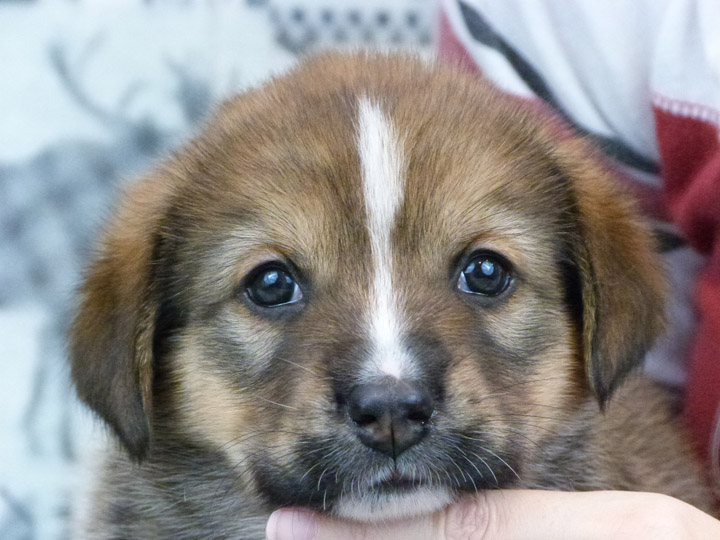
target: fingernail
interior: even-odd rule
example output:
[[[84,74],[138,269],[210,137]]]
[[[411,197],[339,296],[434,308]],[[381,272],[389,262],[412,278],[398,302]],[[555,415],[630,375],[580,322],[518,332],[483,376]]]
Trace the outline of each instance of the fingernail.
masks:
[[[295,510],[279,510],[270,515],[266,528],[266,540],[315,540],[317,533],[317,520],[313,515],[307,512]]]

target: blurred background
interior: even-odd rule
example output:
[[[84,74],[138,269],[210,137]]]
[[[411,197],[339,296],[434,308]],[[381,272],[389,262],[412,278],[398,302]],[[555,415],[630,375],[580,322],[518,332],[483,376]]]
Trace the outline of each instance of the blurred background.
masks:
[[[349,47],[404,48],[431,55],[436,0],[63,0],[0,0],[0,540],[68,539],[72,496],[83,480],[81,464],[104,431],[76,401],[70,389],[65,354],[65,336],[71,317],[73,292],[118,188],[148,167],[160,154],[182,143],[197,128],[217,101],[290,67],[300,56],[326,48]]]

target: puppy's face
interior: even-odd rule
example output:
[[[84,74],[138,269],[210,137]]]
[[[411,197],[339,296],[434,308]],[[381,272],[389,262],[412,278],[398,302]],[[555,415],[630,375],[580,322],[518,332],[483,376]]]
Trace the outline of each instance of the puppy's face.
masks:
[[[531,119],[473,79],[406,59],[356,57],[318,59],[273,84],[227,103],[203,137],[129,194],[88,282],[73,338],[74,372],[80,393],[114,428],[134,456],[177,450],[184,442],[222,453],[244,490],[273,506],[301,504],[360,519],[378,519],[437,509],[458,493],[510,485],[542,448],[543,437],[560,430],[574,409],[593,395],[603,404],[660,327],[661,285],[645,233],[580,143],[569,141],[559,147]]]

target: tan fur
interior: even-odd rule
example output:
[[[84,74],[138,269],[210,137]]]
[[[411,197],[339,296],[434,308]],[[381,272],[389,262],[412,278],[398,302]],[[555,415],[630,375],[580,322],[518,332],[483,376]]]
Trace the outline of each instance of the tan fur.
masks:
[[[108,408],[104,413],[109,422],[122,431],[132,447],[138,444],[134,439],[145,437],[148,426],[140,424],[125,431],[121,417],[130,413],[138,419],[150,413],[152,405],[152,355],[151,346],[155,308],[149,286],[149,268],[153,248],[151,235],[156,229],[177,183],[169,169],[134,184],[127,191],[123,203],[107,231],[103,248],[81,291],[82,307],[75,321],[71,338],[71,346],[75,358],[100,359],[114,351],[121,359],[116,363],[107,360],[73,364],[73,375],[81,396],[92,403],[106,401]]]
[[[286,76],[225,103],[201,136],[128,192],[86,282],[72,337],[73,374],[80,394],[113,428],[139,465],[117,452],[107,459],[105,490],[98,494],[96,537],[259,537],[264,515],[278,505],[299,504],[335,512],[337,500],[374,491],[376,479],[392,470],[449,490],[453,496],[476,489],[524,487],[649,490],[668,493],[709,510],[712,501],[679,425],[669,412],[661,391],[642,378],[623,383],[663,327],[664,284],[648,227],[637,217],[633,205],[582,140],[560,141],[526,111],[471,76],[402,56],[327,56],[310,60]],[[407,166],[404,199],[392,229],[393,292],[403,319],[403,342],[440,396],[428,439],[390,464],[359,444],[338,396],[354,384],[366,355],[372,267],[356,133],[357,102],[363,96],[377,103],[402,138]],[[495,250],[513,264],[513,289],[497,300],[472,298],[456,289],[458,266],[476,249]],[[242,289],[253,269],[272,260],[291,265],[304,292],[301,305],[267,313],[253,305]]]

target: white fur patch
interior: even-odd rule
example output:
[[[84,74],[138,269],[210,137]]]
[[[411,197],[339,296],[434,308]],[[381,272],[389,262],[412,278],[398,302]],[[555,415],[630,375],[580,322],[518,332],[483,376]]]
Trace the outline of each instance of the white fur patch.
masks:
[[[402,204],[404,195],[406,166],[403,151],[403,145],[394,126],[377,104],[364,97],[359,100],[357,127],[357,140],[362,172],[365,208],[371,244],[373,273],[370,293],[371,299],[368,320],[372,347],[370,369],[372,375],[381,374],[401,378],[412,368],[409,356],[401,342],[401,329],[392,280],[391,236],[397,212]]]
[[[343,518],[361,521],[380,521],[394,519],[401,519],[423,514],[428,514],[443,508],[454,501],[447,489],[438,487],[434,488],[422,487],[409,492],[393,494],[368,494],[361,496],[346,496],[341,498],[335,506],[334,513]]]

